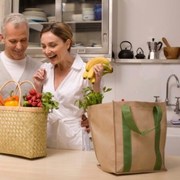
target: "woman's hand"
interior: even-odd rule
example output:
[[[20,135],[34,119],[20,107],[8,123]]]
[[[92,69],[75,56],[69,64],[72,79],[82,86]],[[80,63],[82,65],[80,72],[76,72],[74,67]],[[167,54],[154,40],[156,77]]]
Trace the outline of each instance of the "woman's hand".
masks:
[[[40,70],[39,68],[35,74],[34,73],[33,79],[34,85],[37,91],[40,92],[42,91],[42,87],[44,82],[46,78],[46,70],[44,68],[40,68]]]
[[[85,127],[86,132],[89,133],[90,131],[89,123],[88,119],[84,113],[82,116],[81,127]]]
[[[93,90],[96,92],[100,92],[100,85],[103,74],[103,71],[104,69],[102,64],[96,64],[94,67],[95,76],[96,80],[93,86]]]

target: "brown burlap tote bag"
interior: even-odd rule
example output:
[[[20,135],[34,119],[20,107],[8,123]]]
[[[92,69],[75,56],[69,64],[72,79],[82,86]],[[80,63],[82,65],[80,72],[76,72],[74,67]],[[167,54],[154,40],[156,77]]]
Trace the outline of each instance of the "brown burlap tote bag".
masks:
[[[99,165],[102,170],[110,173],[119,174],[126,174],[137,173],[154,172],[159,171],[166,170],[164,160],[164,153],[166,138],[167,121],[166,116],[166,107],[165,103],[141,102],[117,102],[113,102],[90,106],[88,109],[88,117],[90,124],[91,131],[94,148]]]

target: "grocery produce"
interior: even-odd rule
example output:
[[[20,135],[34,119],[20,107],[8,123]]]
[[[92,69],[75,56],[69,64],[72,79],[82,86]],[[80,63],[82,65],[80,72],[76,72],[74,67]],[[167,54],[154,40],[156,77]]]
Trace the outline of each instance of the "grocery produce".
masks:
[[[91,87],[87,87],[83,89],[83,98],[79,100],[76,101],[76,105],[77,104],[79,108],[81,108],[85,111],[87,110],[88,106],[96,104],[101,104],[104,97],[104,93],[105,93],[112,90],[110,89],[112,88],[107,88],[105,86],[102,90],[102,92],[94,92],[94,91]]]
[[[13,95],[14,91],[11,91],[9,96],[8,97],[4,99],[4,101],[3,105],[6,106],[18,106],[19,104],[19,96],[15,95]]]
[[[83,78],[86,79],[88,79],[92,84],[94,83],[96,79],[95,77],[94,66],[97,64],[102,64],[103,66],[103,75],[107,74],[108,73],[112,73],[113,71],[113,69],[111,65],[109,60],[107,58],[103,57],[95,57],[97,58],[93,58],[89,60],[86,64],[86,68],[84,69],[86,69],[83,74]]]
[[[2,96],[0,94],[0,106],[3,106],[4,104],[4,100]]]
[[[53,99],[53,95],[49,92],[38,93],[34,88],[33,89],[29,89],[31,90],[24,96],[23,97],[23,106],[26,107],[41,107],[45,109],[45,111],[49,111],[48,112],[53,110],[54,109],[58,109],[59,107],[59,103]]]
[[[86,64],[86,71],[89,71],[91,68],[92,67],[96,64],[102,63],[100,64],[105,64],[109,65],[110,62],[107,58],[103,57],[97,57],[90,59]]]

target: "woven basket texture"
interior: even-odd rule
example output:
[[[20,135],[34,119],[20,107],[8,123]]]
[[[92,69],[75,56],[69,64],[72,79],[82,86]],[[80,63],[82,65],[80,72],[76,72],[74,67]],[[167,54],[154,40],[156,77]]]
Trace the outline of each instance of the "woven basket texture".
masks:
[[[28,107],[16,106],[12,107],[8,106],[0,106],[0,153],[5,154],[13,155],[27,158],[32,159],[46,156],[47,155],[46,151],[47,127],[47,114],[42,108],[34,107]]]
[[[43,157],[46,156],[46,133],[47,115],[41,108],[15,107],[5,107],[1,106],[0,109],[0,153],[20,156],[32,159],[33,158]]]

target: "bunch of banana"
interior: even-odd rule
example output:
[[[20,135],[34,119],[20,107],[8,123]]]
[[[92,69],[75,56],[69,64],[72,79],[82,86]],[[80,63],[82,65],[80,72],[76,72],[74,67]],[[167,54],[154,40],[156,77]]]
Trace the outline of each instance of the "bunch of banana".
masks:
[[[98,64],[102,64],[104,68],[103,72],[103,76],[104,75],[108,73],[112,73],[113,71],[113,69],[111,65],[109,60],[107,58],[103,57],[97,57],[90,59],[86,64],[85,73],[84,71],[83,76],[84,79],[88,79],[92,84],[94,83],[96,79],[95,80],[94,65]]]

